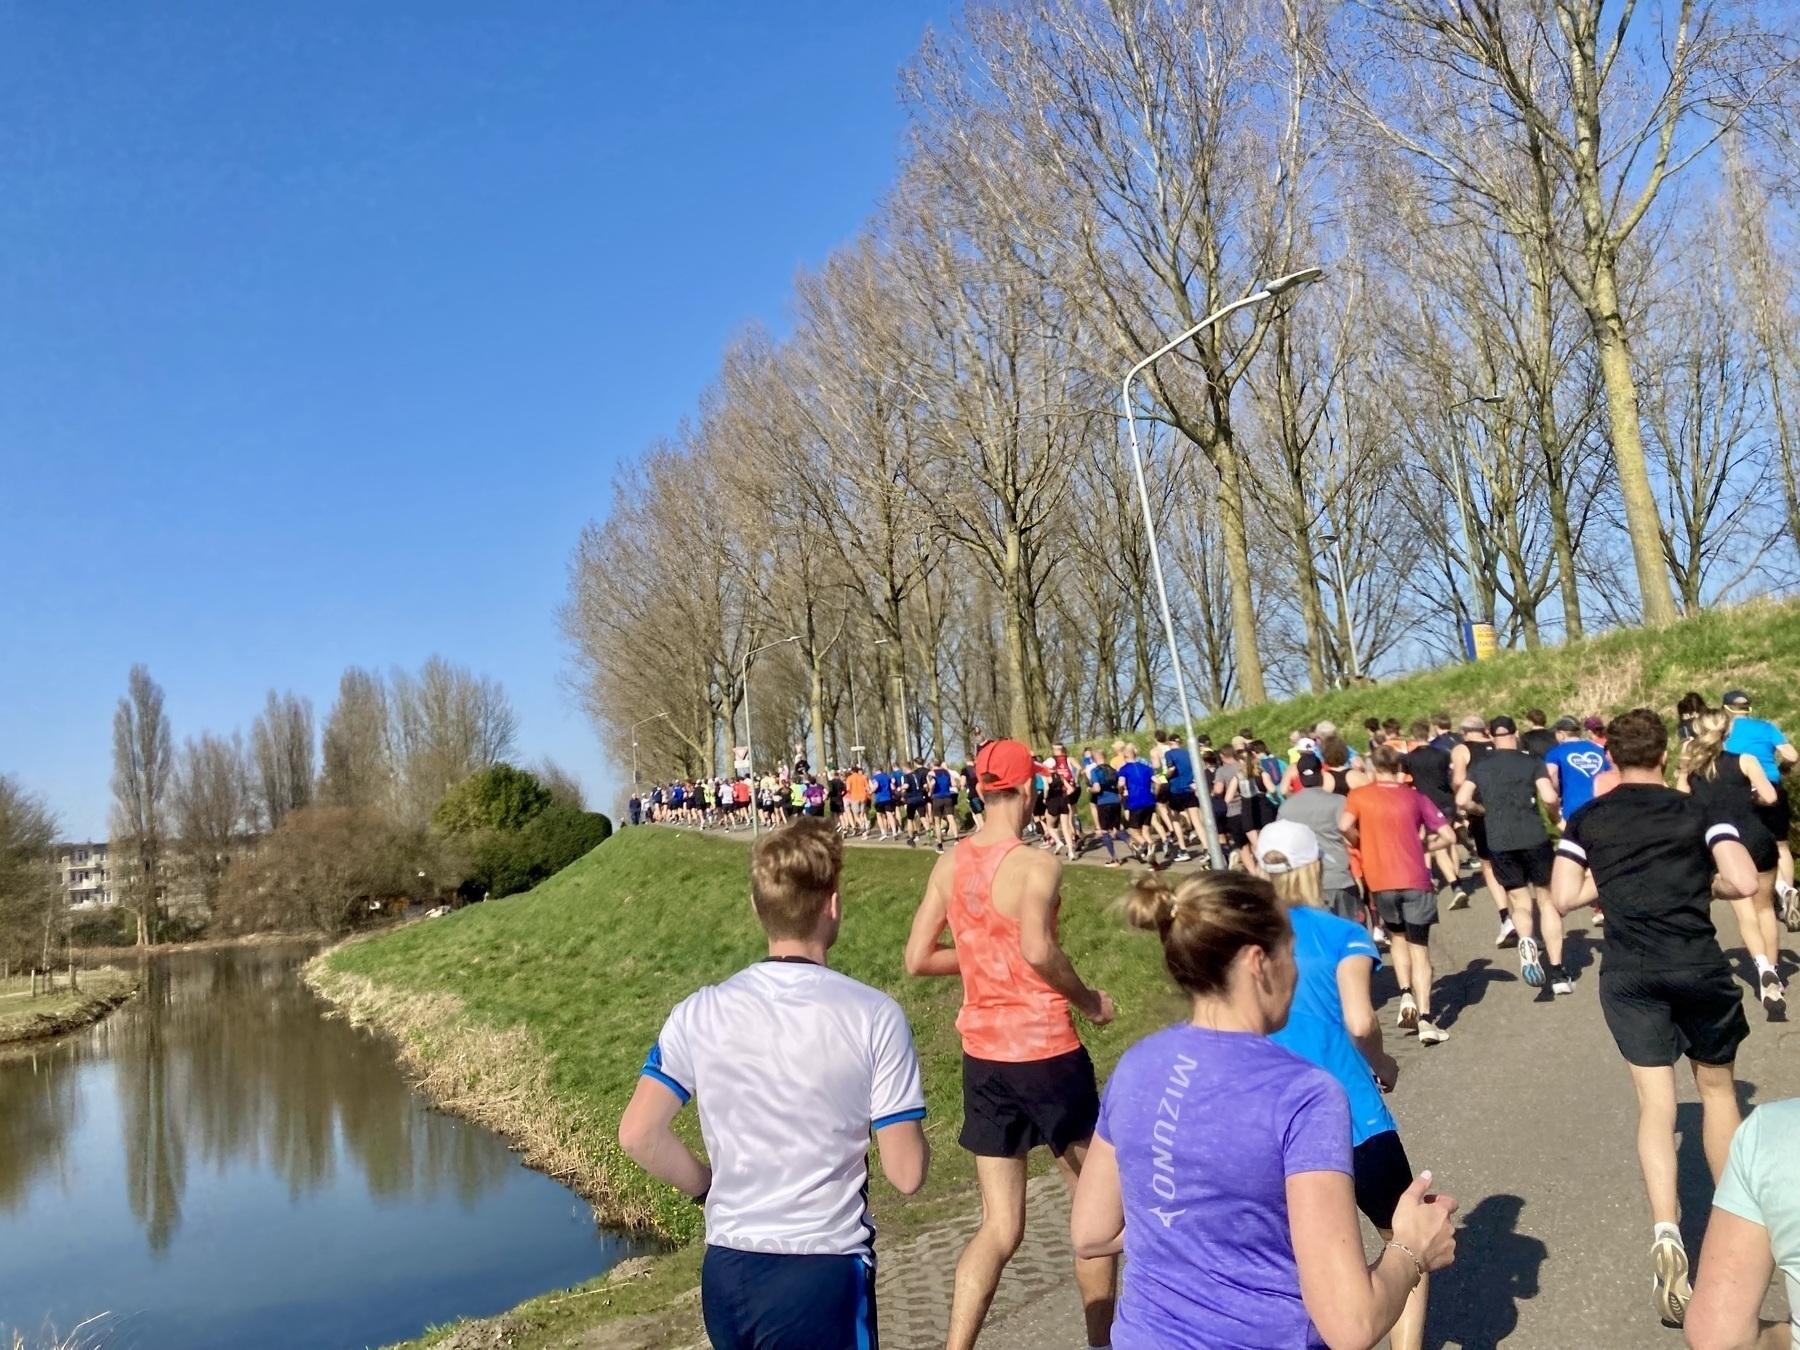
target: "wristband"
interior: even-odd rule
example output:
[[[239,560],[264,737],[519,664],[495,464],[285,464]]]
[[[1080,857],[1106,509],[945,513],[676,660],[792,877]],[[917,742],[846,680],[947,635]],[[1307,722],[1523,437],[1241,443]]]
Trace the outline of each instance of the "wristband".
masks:
[[[1384,1244],[1384,1251],[1388,1248],[1395,1248],[1401,1251],[1412,1260],[1420,1280],[1424,1279],[1428,1273],[1423,1263],[1419,1257],[1410,1247],[1396,1240],[1390,1240]]]

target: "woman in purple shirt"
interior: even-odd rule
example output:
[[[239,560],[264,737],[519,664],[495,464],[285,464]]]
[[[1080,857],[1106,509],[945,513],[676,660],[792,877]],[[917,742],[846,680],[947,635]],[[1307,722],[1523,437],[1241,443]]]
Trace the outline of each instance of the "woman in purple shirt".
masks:
[[[1099,1123],[1075,1198],[1071,1232],[1078,1257],[1125,1252],[1129,1258],[1114,1327],[1115,1350],[1285,1350],[1324,1345],[1335,1350],[1369,1350],[1394,1327],[1415,1284],[1454,1259],[1453,1199],[1425,1194],[1431,1173],[1423,1173],[1395,1206],[1391,1238],[1371,1265],[1363,1250],[1354,1195],[1350,1122],[1344,1090],[1330,1074],[1266,1038],[1285,1024],[1297,981],[1291,924],[1266,880],[1224,871],[1195,875],[1173,890],[1155,877],[1138,884],[1128,903],[1131,923],[1160,934],[1167,970],[1192,999],[1191,1019],[1150,1036],[1126,1052],[1107,1085]]]

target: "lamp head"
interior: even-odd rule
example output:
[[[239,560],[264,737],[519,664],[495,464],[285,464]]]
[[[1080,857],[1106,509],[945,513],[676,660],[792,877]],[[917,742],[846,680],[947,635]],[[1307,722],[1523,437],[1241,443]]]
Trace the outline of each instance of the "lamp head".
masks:
[[[1302,269],[1267,282],[1263,288],[1271,297],[1279,295],[1287,291],[1315,282],[1323,276],[1323,268],[1314,266]]]

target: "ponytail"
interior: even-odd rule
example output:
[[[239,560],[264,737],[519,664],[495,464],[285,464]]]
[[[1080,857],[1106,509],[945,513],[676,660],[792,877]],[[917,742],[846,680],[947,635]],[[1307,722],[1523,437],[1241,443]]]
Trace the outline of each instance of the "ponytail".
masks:
[[[1206,872],[1190,877],[1174,888],[1154,873],[1140,879],[1124,899],[1125,918],[1132,927],[1156,932],[1162,942],[1166,967],[1177,984],[1192,995],[1211,995],[1226,991],[1231,967],[1242,948],[1253,946],[1274,952],[1292,933],[1284,908],[1267,880],[1233,872]]]

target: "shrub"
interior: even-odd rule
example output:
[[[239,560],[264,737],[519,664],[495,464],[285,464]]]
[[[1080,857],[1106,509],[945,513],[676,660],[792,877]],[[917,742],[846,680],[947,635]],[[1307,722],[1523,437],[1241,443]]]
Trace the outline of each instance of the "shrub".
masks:
[[[476,773],[451,790],[433,811],[433,826],[450,835],[476,834],[482,831],[519,831],[554,804],[554,794],[534,775],[503,762]]]
[[[606,816],[555,804],[537,814],[522,830],[485,832],[476,843],[462,892],[468,899],[497,898],[528,890],[592,850],[611,835],[612,825]]]

